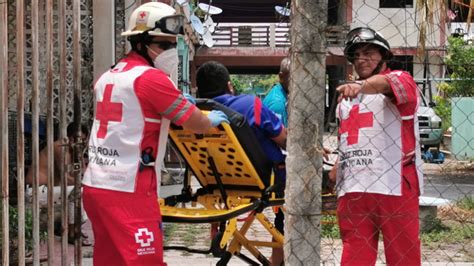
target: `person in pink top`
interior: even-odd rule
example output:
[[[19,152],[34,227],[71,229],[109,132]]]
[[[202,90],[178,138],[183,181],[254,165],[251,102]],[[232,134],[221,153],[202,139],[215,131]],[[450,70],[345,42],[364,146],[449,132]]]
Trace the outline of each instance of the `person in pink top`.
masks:
[[[386,66],[392,55],[389,44],[381,34],[369,28],[355,28],[348,33],[344,52],[346,57],[353,65],[358,77],[356,81],[346,83],[335,88],[340,95],[337,115],[339,122],[339,159],[330,176],[335,181],[338,198],[337,214],[343,245],[341,265],[375,265],[377,257],[377,249],[380,231],[383,237],[387,265],[421,265],[419,230],[418,198],[422,189],[422,177],[418,127],[416,114],[418,106],[418,90],[412,76],[408,72],[391,70]]]
[[[177,53],[175,48],[178,34],[182,33],[183,17],[176,14],[175,9],[163,3],[150,2],[140,6],[132,12],[128,30],[121,34],[127,37],[132,48],[128,55],[100,77],[94,86],[94,118],[88,147],[89,163],[83,178],[83,197],[84,207],[92,224],[95,242],[93,260],[95,265],[167,265],[163,260],[163,241],[161,217],[158,201],[158,189],[160,182],[160,163],[163,159],[167,141],[169,124],[173,123],[195,132],[202,133],[223,122],[228,122],[226,117],[221,111],[212,111],[206,116],[176,88],[169,76],[177,68]]]

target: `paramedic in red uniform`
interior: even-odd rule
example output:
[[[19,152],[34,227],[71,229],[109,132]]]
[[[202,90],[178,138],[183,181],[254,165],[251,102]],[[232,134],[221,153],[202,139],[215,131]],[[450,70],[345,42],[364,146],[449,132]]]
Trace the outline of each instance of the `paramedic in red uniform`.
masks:
[[[95,111],[89,146],[89,165],[85,172],[83,182],[84,187],[83,194],[84,207],[92,223],[95,241],[93,261],[95,265],[166,265],[163,260],[162,225],[157,193],[160,182],[160,171],[159,167],[164,155],[170,122],[196,132],[202,133],[222,122],[227,122],[225,115],[219,111],[211,111],[207,117],[185,98],[168,77],[177,67],[176,37],[182,32],[183,17],[175,14],[175,9],[163,3],[151,2],[140,6],[131,14],[129,28],[121,36],[127,36],[132,48],[129,54],[111,69],[102,75],[96,83],[94,90],[95,100]]]
[[[380,231],[382,234],[387,265],[421,265],[419,230],[419,197],[422,186],[421,159],[418,138],[419,134],[416,114],[418,106],[418,90],[412,76],[407,72],[390,70],[387,66],[387,62],[392,56],[388,42],[380,34],[369,28],[355,28],[348,33],[344,53],[346,57],[353,65],[358,76],[356,81],[343,84],[336,89],[340,94],[340,101],[337,110],[339,122],[339,159],[332,176],[337,176],[338,218],[343,245],[341,265],[375,265],[377,257],[377,248]]]

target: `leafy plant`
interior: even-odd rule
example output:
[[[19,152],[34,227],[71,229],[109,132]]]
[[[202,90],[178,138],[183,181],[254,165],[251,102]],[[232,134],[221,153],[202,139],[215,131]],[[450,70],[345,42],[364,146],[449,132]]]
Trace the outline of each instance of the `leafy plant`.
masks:
[[[240,93],[244,88],[244,85],[241,80],[237,78],[238,77],[232,75],[231,78],[231,82],[233,86],[235,91]]]
[[[424,228],[422,229],[422,233],[428,234],[431,233],[438,233],[451,230],[445,225],[444,225],[440,219],[436,217],[431,217],[431,216],[426,219],[426,220]]]
[[[9,210],[9,232],[10,252],[17,252],[18,234],[18,209],[14,206],[9,205]],[[25,229],[24,227],[25,235],[25,248],[27,253],[33,249],[33,217],[31,209],[25,209]],[[40,240],[46,239],[47,233],[46,229],[40,229]],[[1,242],[3,233],[0,228],[0,240]],[[0,205],[0,211],[2,209]]]
[[[439,96],[434,96],[434,100],[436,103],[436,107],[435,105],[434,109],[436,113],[442,120],[443,121],[442,126],[443,132],[446,132],[447,130],[451,125],[451,103],[449,98],[447,98]],[[441,91],[446,86],[450,86],[446,83],[442,83],[438,86]]]
[[[339,227],[338,225],[336,216],[332,215],[324,215],[321,220],[321,236],[327,238],[338,239],[340,238],[340,234]]]
[[[278,75],[231,75],[231,81],[237,94],[255,94],[260,91],[264,93],[268,92],[274,84],[278,83]]]
[[[455,97],[468,96],[466,97],[474,96],[474,87],[473,89],[474,81],[474,46],[466,44],[462,38],[451,37],[447,39],[449,43],[448,49],[448,53],[446,57],[446,63],[451,72],[450,77],[453,79],[450,85],[445,92],[449,94],[450,97]]]
[[[442,92],[442,96],[436,96],[435,99],[437,105],[435,108],[436,113],[443,119],[443,129],[445,130],[451,126],[451,97],[470,97],[474,96],[474,63],[474,45],[470,44],[466,44],[462,38],[455,37],[451,37],[447,39],[449,44],[445,62],[451,74],[450,75],[451,81],[441,83],[437,88]]]

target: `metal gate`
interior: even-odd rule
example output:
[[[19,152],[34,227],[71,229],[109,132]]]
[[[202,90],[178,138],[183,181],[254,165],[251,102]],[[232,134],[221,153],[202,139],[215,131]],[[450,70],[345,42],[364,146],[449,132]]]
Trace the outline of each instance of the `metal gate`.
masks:
[[[0,168],[2,175],[1,206],[1,227],[0,234],[2,259],[0,265],[33,263],[35,266],[44,261],[51,265],[56,264],[66,265],[73,255],[68,253],[68,215],[74,210],[74,225],[75,237],[74,260],[76,265],[81,265],[81,194],[80,185],[84,159],[83,155],[84,143],[80,125],[90,123],[92,112],[92,62],[93,58],[92,41],[92,0],[40,0],[18,1],[7,0],[0,3],[0,61],[1,117],[0,122],[2,131],[0,145],[2,151]],[[40,207],[40,177],[44,173],[47,179],[45,186],[46,202],[45,207]],[[75,189],[68,195],[66,179],[67,174],[73,176]],[[61,177],[56,190],[60,199],[54,202],[54,175]],[[40,252],[40,246],[47,246],[47,252]],[[32,177],[27,188],[26,175]],[[46,217],[44,225],[39,223],[42,216]],[[59,213],[61,218],[54,220],[55,213]],[[65,130],[71,122],[70,134]],[[71,160],[67,163],[65,158],[69,153]],[[123,1],[117,1],[119,6],[123,9]],[[73,208],[68,207],[68,202],[74,202]],[[117,54],[123,54],[123,50],[118,49]]]

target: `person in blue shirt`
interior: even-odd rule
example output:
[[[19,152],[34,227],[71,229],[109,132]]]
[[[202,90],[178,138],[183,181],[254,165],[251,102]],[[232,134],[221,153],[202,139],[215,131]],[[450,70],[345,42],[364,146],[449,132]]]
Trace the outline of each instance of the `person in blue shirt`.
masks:
[[[287,107],[289,90],[290,74],[290,59],[287,57],[281,61],[279,75],[279,83],[275,84],[264,98],[263,103],[267,107],[274,112],[279,115],[285,127],[288,128],[288,114]]]
[[[215,61],[208,61],[199,67],[196,73],[197,95],[200,98],[209,98],[226,106],[244,115],[250,125],[253,129],[259,142],[268,158],[273,162],[276,167],[275,175],[278,182],[285,183],[286,179],[285,156],[282,151],[286,146],[286,141],[287,135],[286,128],[279,117],[275,113],[265,106],[259,98],[253,95],[248,95],[244,94],[235,96],[229,73],[226,67],[220,63]],[[272,265],[280,265],[283,260],[283,248],[274,248],[272,254]],[[283,213],[280,209],[275,218],[275,226],[279,231],[283,233],[284,221]]]

